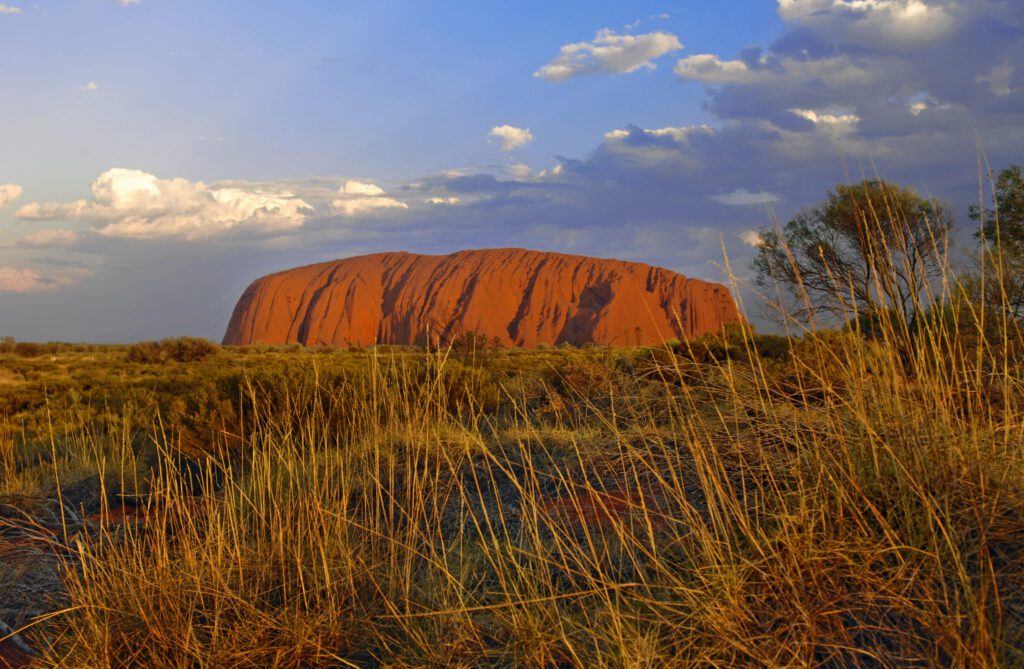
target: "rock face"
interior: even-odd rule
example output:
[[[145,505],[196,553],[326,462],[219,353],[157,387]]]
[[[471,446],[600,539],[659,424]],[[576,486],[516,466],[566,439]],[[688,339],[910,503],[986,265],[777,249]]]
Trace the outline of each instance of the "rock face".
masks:
[[[401,252],[369,255],[296,268],[259,278],[245,290],[234,310],[224,340],[225,345],[255,343],[353,346],[446,342],[470,332],[495,338],[503,345],[530,347],[545,343],[620,345],[659,344],[669,339],[695,336],[716,330],[741,318],[726,287],[689,278],[668,270],[637,263],[517,249],[490,249],[458,252],[447,256],[418,255]]]

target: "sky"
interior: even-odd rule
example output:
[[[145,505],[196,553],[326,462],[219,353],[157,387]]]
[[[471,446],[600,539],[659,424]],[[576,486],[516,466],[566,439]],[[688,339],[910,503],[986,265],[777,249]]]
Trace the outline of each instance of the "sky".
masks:
[[[20,340],[122,342],[186,335],[221,339],[236,298],[258,276],[295,266],[381,251],[447,253],[462,249],[513,246],[647,262],[707,280],[725,280],[723,248],[740,285],[748,279],[760,229],[821,201],[835,185],[879,175],[950,203],[962,230],[969,230],[966,209],[979,198],[979,163],[996,169],[1024,161],[1024,4],[1018,0],[808,0],[542,1],[296,0],[0,0],[0,290],[0,334]]]

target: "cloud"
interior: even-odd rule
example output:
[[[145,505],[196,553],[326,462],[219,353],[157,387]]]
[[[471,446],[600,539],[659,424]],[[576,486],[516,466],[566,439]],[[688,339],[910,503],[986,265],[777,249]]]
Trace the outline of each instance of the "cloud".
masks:
[[[334,210],[343,216],[351,218],[363,215],[384,209],[408,209],[407,204],[386,195],[385,191],[375,184],[349,180],[338,190],[338,196],[331,203]]]
[[[52,277],[45,276],[31,269],[22,269],[6,266],[0,266],[0,292],[29,293],[51,290],[60,286],[63,282]]]
[[[23,12],[19,7],[15,6],[0,4],[0,14],[19,14]]]
[[[750,68],[746,63],[739,61],[724,61],[714,54],[697,54],[679,60],[675,68],[675,72],[680,78],[691,79],[711,83],[755,83],[763,76],[759,72]]]
[[[129,6],[141,4],[142,0],[118,0],[118,3],[122,6]]]
[[[770,204],[780,201],[780,196],[774,193],[764,191],[752,192],[744,188],[739,188],[728,194],[716,195],[710,196],[711,199],[722,204],[730,206],[744,206]]]
[[[94,81],[91,81],[86,84],[80,86],[80,90],[86,92],[96,92],[99,88],[98,84]]]
[[[655,20],[665,20],[670,18],[670,14],[666,13],[661,13],[659,14],[654,14],[650,15],[645,18],[638,18],[632,22],[624,25],[624,29],[631,31],[637,28],[638,26],[646,21]]]
[[[760,246],[762,242],[761,234],[756,230],[748,230],[742,231],[738,236],[741,241],[748,246],[756,248]]]
[[[905,101],[907,110],[916,117],[931,109],[943,111],[950,109],[950,104],[940,104],[931,96],[926,93],[917,93],[912,95],[906,96]]]
[[[996,65],[989,71],[983,75],[979,75],[976,79],[977,83],[985,84],[993,94],[1000,97],[1004,97],[1013,93],[1015,89],[1011,85],[1012,78],[1016,71],[1015,66],[1008,60],[1006,60]]]
[[[521,164],[513,164],[508,167],[508,173],[516,180],[527,180],[531,178],[533,174],[532,170],[528,165],[519,163]]]
[[[707,125],[692,125],[694,126],[667,127],[656,129],[645,129],[633,126],[623,129],[616,129],[605,133],[605,143],[601,149],[631,163],[635,166],[650,166],[674,164],[678,167],[696,167],[691,144],[709,138],[715,134],[715,129]]]
[[[20,197],[23,191],[21,186],[14,184],[0,184],[0,209],[8,205]]]
[[[432,197],[428,198],[424,201],[426,204],[437,205],[456,205],[461,201],[460,198],[453,196],[447,197]]]
[[[823,129],[837,136],[846,136],[854,133],[860,120],[859,116],[846,110],[831,109],[823,111],[795,108],[789,110],[792,114],[811,122],[815,126]],[[915,110],[911,109],[911,114]]]
[[[808,28],[853,45],[864,46],[914,46],[944,38],[952,30],[957,18],[951,8],[956,3],[916,0],[778,0],[780,16],[788,23]]]
[[[707,125],[695,125],[691,126],[667,127],[656,129],[644,129],[633,127],[626,129],[616,129],[605,133],[605,140],[614,141],[627,139],[637,132],[652,138],[668,138],[677,143],[684,143],[696,134],[714,134],[714,129]]]
[[[377,185],[371,183],[349,180],[341,187],[339,192],[346,195],[369,196],[375,196],[384,195],[385,191]]]
[[[559,176],[564,168],[562,162],[549,169],[543,169],[536,175],[540,178],[549,177],[547,176],[555,177]]]
[[[238,229],[251,229],[267,231],[293,229],[303,225],[312,209],[311,205],[286,190],[264,189],[257,185],[212,186],[183,179],[161,179],[149,173],[138,170],[114,168],[104,173],[92,183],[93,200],[80,200],[69,203],[29,203],[20,208],[15,215],[24,220],[45,220],[86,221],[92,224],[94,232],[100,236],[146,239],[173,237],[191,240],[214,236]]]
[[[489,140],[497,140],[501,142],[501,150],[508,152],[529,143],[533,141],[533,135],[529,129],[520,128],[505,124],[491,129],[488,135]]]
[[[49,229],[31,233],[17,241],[16,246],[25,247],[48,248],[46,247],[65,248],[75,245],[81,238],[81,234],[73,230],[59,229]]]
[[[715,126],[732,125],[738,134],[762,135],[754,151],[775,151],[816,163],[822,156],[838,161],[836,150],[849,157],[896,166],[916,164],[922,179],[934,182],[934,171],[956,160],[942,150],[964,151],[972,132],[966,119],[980,131],[982,141],[1003,145],[1017,141],[1019,116],[1009,106],[1020,103],[1015,63],[1024,58],[1024,4],[988,0],[779,0],[778,10],[790,29],[768,48],[748,48],[735,55],[697,54],[678,60],[674,71],[681,79],[708,84],[705,108],[716,118]],[[991,45],[989,49],[977,49],[979,42]]]
[[[853,63],[850,58],[843,56],[819,59],[805,57],[774,57],[766,55],[755,61],[733,60],[723,60],[714,54],[698,54],[678,60],[674,72],[682,79],[699,81],[711,84],[776,84],[780,82],[817,82],[837,87],[865,84],[871,81],[871,74]]]
[[[663,32],[654,32],[641,35],[619,35],[609,28],[598,31],[593,41],[568,44],[561,47],[559,56],[535,72],[533,76],[550,81],[561,82],[582,75],[598,73],[620,74],[633,72],[642,68],[652,70],[656,67],[653,61],[669,53],[680,50],[683,46],[675,35]]]

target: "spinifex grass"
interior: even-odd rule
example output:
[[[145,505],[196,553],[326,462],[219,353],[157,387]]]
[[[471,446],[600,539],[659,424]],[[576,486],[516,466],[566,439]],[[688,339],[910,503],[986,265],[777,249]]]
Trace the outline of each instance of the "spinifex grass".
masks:
[[[68,613],[48,622],[46,662],[63,666],[618,666],[1010,666],[1021,662],[1024,523],[1020,412],[1012,401],[996,413],[975,400],[997,383],[1008,398],[1020,395],[1020,379],[1009,371],[977,374],[968,355],[952,366],[939,349],[912,351],[924,361],[911,372],[895,347],[849,334],[801,341],[782,377],[756,360],[697,364],[668,353],[646,364],[647,386],[633,374],[609,375],[606,387],[590,387],[543,420],[525,397],[505,396],[503,412],[451,411],[443,381],[444,355],[429,354],[434,376],[409,384],[402,361],[370,358],[368,374],[352,389],[315,383],[271,413],[253,384],[246,434],[226,436],[202,469],[182,469],[174,453],[174,434],[163,435],[160,461],[141,524],[105,528],[99,539],[78,542],[66,572]],[[940,338],[917,337],[912,345],[934,347]]]

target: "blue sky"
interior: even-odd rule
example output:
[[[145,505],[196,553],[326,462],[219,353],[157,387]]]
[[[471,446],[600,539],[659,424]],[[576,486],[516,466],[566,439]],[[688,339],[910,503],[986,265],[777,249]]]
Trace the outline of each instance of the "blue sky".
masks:
[[[6,0],[0,10],[0,284],[0,336],[40,340],[124,341],[187,334],[220,338],[235,299],[248,282],[267,271],[384,249],[435,252],[510,245],[640,260],[717,281],[723,241],[741,276],[754,252],[752,232],[769,223],[768,204],[783,218],[821,199],[846,174],[879,173],[950,201],[961,220],[977,192],[977,138],[995,167],[1024,160],[1024,6],[1012,0],[743,0],[652,2],[295,2],[193,0],[80,0],[32,4]]]

